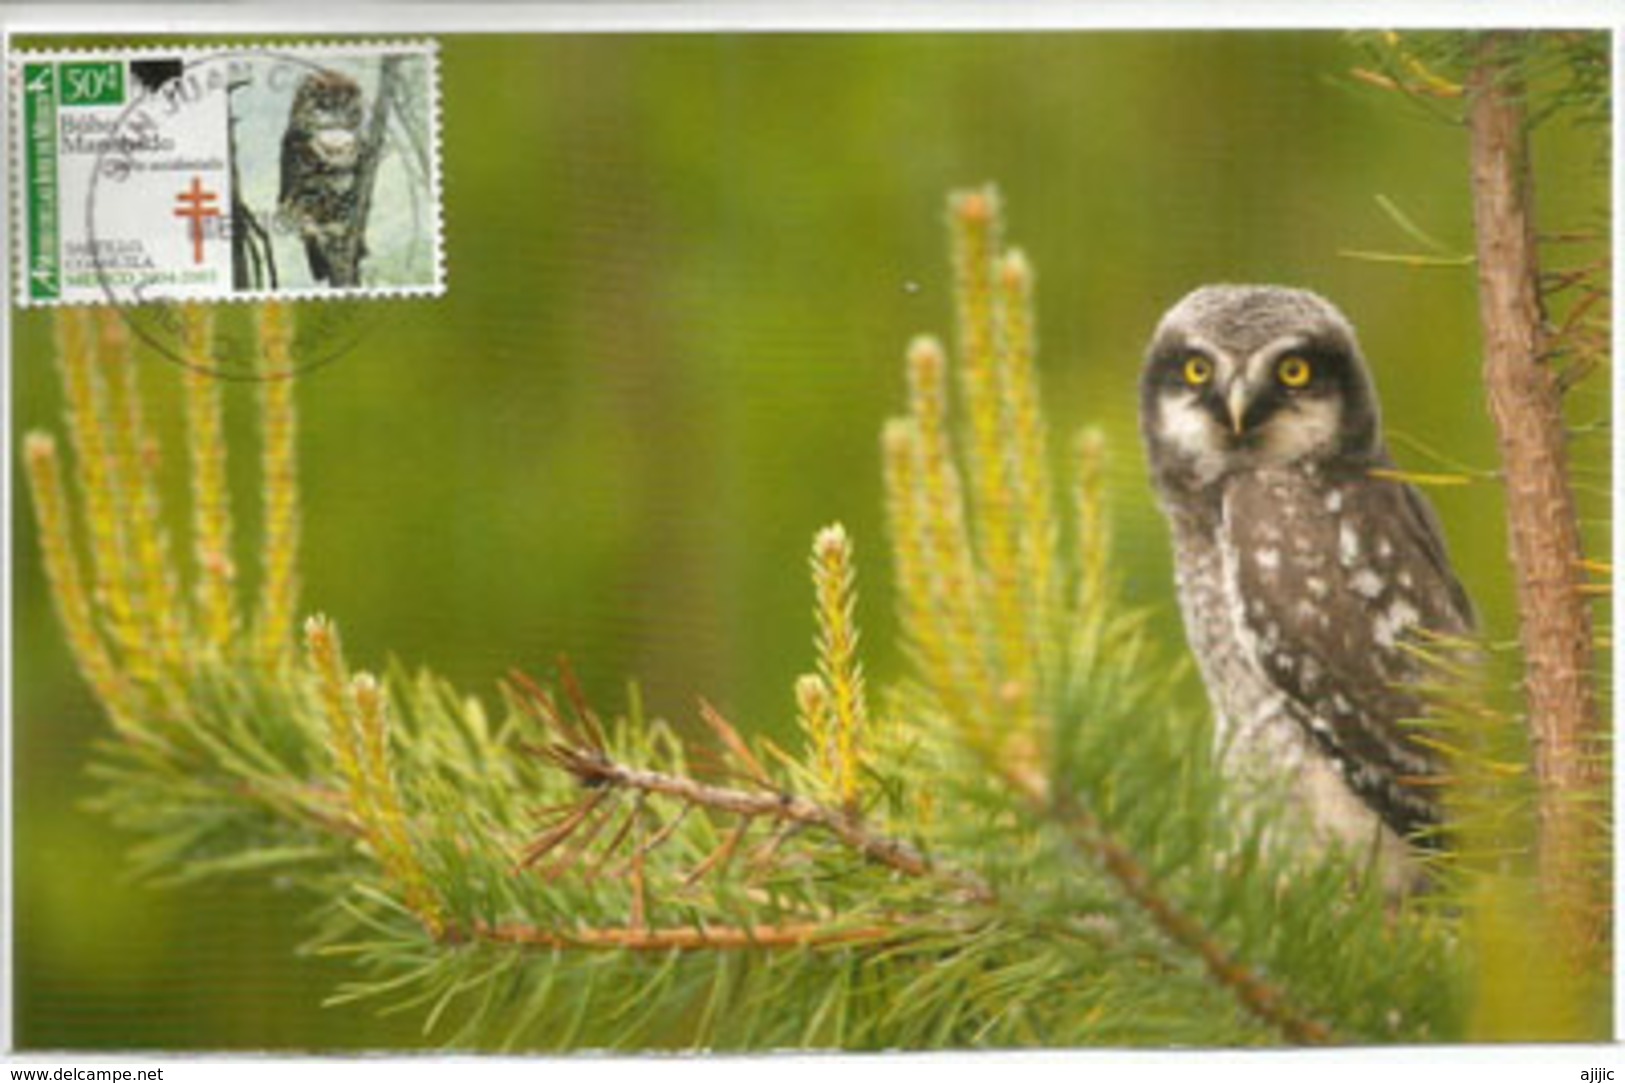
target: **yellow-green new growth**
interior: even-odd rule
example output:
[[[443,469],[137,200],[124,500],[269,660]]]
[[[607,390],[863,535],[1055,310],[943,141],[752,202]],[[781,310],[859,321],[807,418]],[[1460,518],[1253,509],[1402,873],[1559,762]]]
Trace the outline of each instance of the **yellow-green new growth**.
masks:
[[[366,808],[368,801],[366,777],[361,765],[361,752],[348,707],[348,673],[336,627],[324,616],[316,615],[306,619],[304,627],[305,646],[310,666],[315,675],[328,726],[329,748],[348,786],[352,808],[359,823],[365,824],[369,818]]]
[[[261,663],[274,669],[289,653],[298,601],[299,494],[296,465],[296,419],[291,355],[292,317],[286,305],[270,304],[262,308],[260,322],[261,362],[259,392],[262,439],[262,496],[264,511],[263,581],[255,629],[255,648]]]
[[[919,496],[922,490],[920,431],[915,418],[893,418],[884,425],[882,436],[882,463],[886,513],[892,544],[898,600],[897,605],[904,642],[913,665],[935,684],[952,684],[953,657],[932,602],[934,590],[930,556],[930,524]]]
[[[129,591],[133,625],[142,642],[130,660],[132,674],[141,679],[153,678],[155,665],[173,675],[186,667],[184,612],[178,603],[179,588],[171,562],[158,485],[157,444],[147,427],[143,411],[136,358],[121,313],[106,311],[97,314],[99,363],[111,375],[109,420],[114,484],[122,495],[131,564]]]
[[[91,601],[87,594],[79,557],[74,547],[71,511],[55,441],[47,434],[32,431],[25,439],[24,460],[38,526],[38,538],[55,606],[66,633],[68,645],[81,674],[108,710],[114,725],[122,729],[129,719],[128,690],[98,630]]]
[[[223,429],[221,382],[214,370],[211,355],[213,320],[210,307],[193,304],[181,308],[186,369],[186,412],[192,483],[194,550],[198,576],[197,601],[205,640],[223,653],[233,641],[236,623],[233,598],[234,565],[231,556],[232,521],[226,471],[226,445]]]
[[[1051,652],[1057,641],[1061,612],[1056,550],[1058,538],[1048,447],[1048,433],[1042,410],[1035,359],[1034,276],[1030,265],[1021,251],[1011,250],[997,264],[998,288],[1003,413],[1000,429],[1010,473],[1018,579],[1023,590],[1022,606],[1027,623],[1024,654],[1033,658],[1040,679],[1051,679],[1057,666]]]
[[[1075,506],[1079,569],[1076,604],[1078,612],[1088,623],[1103,610],[1106,597],[1106,574],[1110,545],[1110,522],[1105,508],[1104,487],[1106,444],[1104,433],[1094,426],[1080,430],[1075,441],[1076,485]]]
[[[362,767],[370,793],[372,818],[369,833],[381,864],[400,887],[407,906],[423,921],[431,936],[439,936],[444,927],[443,913],[411,842],[409,827],[392,766],[389,742],[389,716],[387,700],[378,681],[369,673],[358,673],[351,682],[362,755]]]
[[[406,818],[391,767],[386,703],[376,679],[364,673],[350,677],[336,628],[326,617],[313,616],[305,622],[306,657],[315,677],[328,727],[329,747],[346,785],[349,813],[381,865],[401,890],[405,902],[433,935],[439,935],[444,925],[442,912],[410,840]]]
[[[912,523],[907,534],[895,534],[894,551],[898,558],[900,583],[912,596],[905,601],[905,611],[919,614],[904,627],[933,686],[957,715],[987,719],[995,706],[997,681],[988,652],[989,627],[981,605],[981,590],[966,509],[965,492],[955,460],[948,423],[947,360],[938,341],[924,335],[911,342],[906,358],[911,416],[893,426],[886,451],[888,500],[895,524]],[[901,565],[906,560],[919,565],[911,571]]]
[[[798,678],[795,687],[799,723],[803,732],[818,781],[827,795],[839,795],[841,787],[835,723],[829,689],[822,678],[815,674],[807,674]]]
[[[958,360],[962,415],[959,426],[950,425],[948,358],[936,340],[922,335],[911,343],[907,355],[909,416],[891,421],[883,433],[886,496],[904,628],[921,685],[967,735],[985,748],[1015,742],[1007,751],[1037,746],[1037,730],[1060,682],[1068,611],[1059,527],[1037,369],[1032,269],[1020,251],[999,252],[1000,220],[996,191],[986,188],[955,194],[949,205],[961,349]],[[961,461],[969,484],[961,483]]]
[[[1017,575],[1017,508],[1013,495],[1004,355],[995,267],[999,242],[999,200],[992,187],[958,194],[952,201],[950,217],[957,311],[959,315],[960,373],[969,434],[965,449],[974,515],[974,539],[982,570],[981,590],[988,603],[993,650],[1001,679],[1029,689],[1032,671],[1023,601],[1024,587]]]
[[[187,543],[196,556],[196,579],[188,582],[174,565],[158,477],[159,447],[146,422],[136,354],[120,314],[67,309],[57,313],[57,365],[68,405],[66,419],[73,450],[73,485],[64,481],[64,461],[54,440],[40,433],[28,436],[24,457],[54,602],[81,671],[125,736],[137,739],[159,722],[185,710],[185,685],[200,661],[236,643],[230,551],[231,527],[219,382],[212,373],[211,326],[206,308],[185,309],[183,332],[190,371],[184,379],[193,536]],[[288,640],[296,601],[297,490],[294,484],[292,387],[285,382],[262,400],[261,418],[266,437],[267,511],[263,560],[266,570],[263,634]],[[267,314],[261,328],[269,359],[288,358],[286,313]],[[88,551],[89,564],[81,563],[80,544]],[[197,621],[187,598],[197,599]]]
[[[856,595],[851,542],[843,526],[836,524],[820,530],[815,538],[811,561],[816,599],[817,642],[820,675],[828,692],[834,723],[834,740],[839,798],[850,813],[858,811],[860,761],[867,738],[868,712],[862,666],[857,653],[859,635],[855,620]]]
[[[112,642],[134,671],[149,674],[148,642],[136,624],[136,616],[129,589],[132,579],[126,534],[125,490],[117,471],[118,461],[108,425],[107,390],[99,365],[90,314],[81,308],[64,311],[57,322],[58,342],[57,361],[68,403],[67,422],[72,444],[79,494],[82,501],[94,577],[93,600],[105,614],[107,630]]]

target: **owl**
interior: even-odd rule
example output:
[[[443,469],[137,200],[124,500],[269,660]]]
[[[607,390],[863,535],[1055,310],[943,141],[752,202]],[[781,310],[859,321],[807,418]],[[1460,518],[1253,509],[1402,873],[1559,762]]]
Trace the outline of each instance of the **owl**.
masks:
[[[355,80],[340,72],[322,69],[305,76],[296,89],[281,147],[278,207],[281,220],[298,232],[304,242],[308,266],[315,281],[348,286],[343,245],[357,201],[363,111],[362,90]]]
[[[1396,478],[1384,441],[1376,389],[1349,322],[1333,305],[1312,292],[1272,286],[1211,285],[1188,294],[1163,316],[1148,347],[1140,382],[1140,424],[1154,486],[1171,531],[1178,599],[1188,639],[1216,716],[1220,755],[1226,770],[1254,785],[1282,784],[1317,842],[1372,847],[1389,877],[1413,878],[1409,846],[1440,846],[1436,753],[1419,737],[1425,710],[1418,683],[1437,678],[1417,646],[1463,637],[1475,626],[1472,606],[1451,565],[1435,513],[1418,490]],[[1392,874],[1396,861],[1412,871]]]

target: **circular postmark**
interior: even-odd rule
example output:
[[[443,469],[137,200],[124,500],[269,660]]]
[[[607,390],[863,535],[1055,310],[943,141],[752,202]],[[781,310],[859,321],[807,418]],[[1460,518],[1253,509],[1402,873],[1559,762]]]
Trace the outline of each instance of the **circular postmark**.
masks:
[[[168,359],[231,380],[285,378],[325,365],[346,353],[389,316],[388,297],[438,293],[439,243],[432,163],[432,78],[424,50],[336,47],[145,54],[129,62],[131,93],[126,107],[102,121],[80,120],[96,139],[85,202],[85,260],[102,295],[140,340]],[[272,372],[251,320],[223,314],[207,357],[187,348],[183,304],[250,300],[299,301],[290,365]]]

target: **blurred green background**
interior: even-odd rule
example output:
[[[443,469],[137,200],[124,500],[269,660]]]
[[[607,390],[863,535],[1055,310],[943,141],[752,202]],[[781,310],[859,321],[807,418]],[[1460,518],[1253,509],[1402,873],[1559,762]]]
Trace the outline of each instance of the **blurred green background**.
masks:
[[[812,660],[806,554],[816,527],[840,519],[856,534],[867,662],[876,685],[898,673],[879,485],[878,429],[903,404],[902,348],[916,332],[951,333],[943,207],[949,190],[994,180],[1005,196],[1010,237],[1037,267],[1042,377],[1057,445],[1079,424],[1099,423],[1110,434],[1118,564],[1133,600],[1152,607],[1171,651],[1181,649],[1165,534],[1146,485],[1135,426],[1134,385],[1141,349],[1161,311],[1194,285],[1215,280],[1296,283],[1330,295],[1356,323],[1378,378],[1390,429],[1481,468],[1495,461],[1479,380],[1473,271],[1350,259],[1347,250],[1418,250],[1376,202],[1385,195],[1455,252],[1472,250],[1465,132],[1349,77],[1362,56],[1341,34],[1185,33],[458,37],[441,39],[446,296],[388,303],[358,347],[300,381],[305,606],[336,616],[357,665],[429,665],[483,697],[511,666],[542,674],[567,653],[601,708],[617,708],[634,677],[653,712],[686,719],[702,693],[744,726],[782,730],[792,717],[791,682]],[[71,667],[43,589],[30,509],[20,498],[15,509],[16,1037],[21,1047],[357,1048],[417,1043],[417,1019],[318,1005],[344,967],[297,954],[307,902],[255,883],[162,890],[128,881],[124,839],[82,805],[96,790],[85,764],[104,725]],[[1493,632],[1513,629],[1498,490],[1482,484],[1434,491],[1460,569]],[[1554,229],[1607,224],[1607,169],[1592,156],[1603,133],[1550,126],[1538,134],[1540,211]],[[27,311],[14,320],[14,434],[60,424],[49,314]],[[251,386],[228,387],[242,539],[255,525]],[[1605,440],[1578,443],[1598,545],[1608,514]],[[180,370],[155,355],[144,359],[153,410],[173,433]],[[1605,378],[1577,397],[1578,420],[1607,415]],[[178,450],[167,457],[173,512],[185,513]],[[1402,465],[1428,471],[1445,465],[1395,440]],[[252,590],[256,569],[241,547],[241,579]]]

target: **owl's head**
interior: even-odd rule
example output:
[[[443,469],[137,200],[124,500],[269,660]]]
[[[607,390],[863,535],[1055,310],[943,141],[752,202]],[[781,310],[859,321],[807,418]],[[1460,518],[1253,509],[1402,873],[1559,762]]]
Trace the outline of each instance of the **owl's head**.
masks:
[[[1141,426],[1154,471],[1163,479],[1203,486],[1236,471],[1272,466],[1369,460],[1381,454],[1380,419],[1375,390],[1350,324],[1332,304],[1312,292],[1275,286],[1209,285],[1189,293],[1162,318],[1151,341],[1141,379]]]
[[[339,129],[358,130],[363,122],[364,113],[361,85],[343,72],[329,69],[317,69],[304,76],[296,89],[290,117],[306,130]]]

